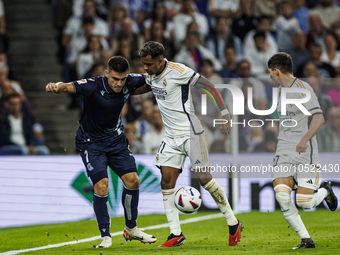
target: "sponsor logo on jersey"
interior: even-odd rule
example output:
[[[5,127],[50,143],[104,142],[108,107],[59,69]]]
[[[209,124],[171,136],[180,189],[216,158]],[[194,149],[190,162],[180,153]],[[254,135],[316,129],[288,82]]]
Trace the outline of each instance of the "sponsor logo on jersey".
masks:
[[[165,89],[154,87],[152,87],[152,90],[156,99],[160,100],[164,100],[166,99],[165,96],[167,95],[167,91]]]
[[[167,86],[167,82],[165,78],[164,78],[163,82],[163,86],[166,87]]]
[[[81,79],[83,80],[78,80],[77,83],[79,84],[83,84],[87,83],[87,80],[85,79]]]
[[[152,90],[154,94],[165,95],[167,95],[167,91],[161,88],[153,87],[152,86]]]
[[[306,183],[313,184],[312,179],[310,179],[306,181]]]

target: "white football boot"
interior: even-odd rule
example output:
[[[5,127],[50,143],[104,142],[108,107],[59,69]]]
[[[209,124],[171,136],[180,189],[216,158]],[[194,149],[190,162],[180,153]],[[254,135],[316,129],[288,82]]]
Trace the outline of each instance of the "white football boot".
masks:
[[[154,243],[158,240],[154,236],[147,234],[142,231],[145,229],[141,229],[137,228],[137,226],[131,229],[126,226],[125,226],[124,230],[123,235],[126,241],[130,240],[138,240],[142,242],[143,243]]]
[[[104,236],[103,238],[102,236],[102,240],[101,244],[97,245],[96,248],[107,248],[111,247],[112,243],[112,240],[110,236]]]

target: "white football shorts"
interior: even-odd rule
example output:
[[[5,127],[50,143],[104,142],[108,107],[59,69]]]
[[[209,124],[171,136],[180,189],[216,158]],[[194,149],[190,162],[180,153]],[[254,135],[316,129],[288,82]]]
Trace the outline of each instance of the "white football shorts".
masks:
[[[289,154],[276,154],[273,160],[273,167],[272,180],[279,178],[293,177],[297,185],[303,187],[311,189],[316,190],[320,187],[321,181],[321,172],[318,167],[319,163],[319,158],[317,153],[311,157],[311,153],[303,153],[293,152]]]
[[[171,138],[167,136],[164,138],[159,148],[154,161],[154,165],[159,167],[163,166],[167,166],[182,170],[184,165],[185,159],[187,156],[190,158],[191,166],[191,172],[198,167],[209,167],[210,165],[208,154],[208,150],[202,133],[201,135],[182,136],[184,137]]]

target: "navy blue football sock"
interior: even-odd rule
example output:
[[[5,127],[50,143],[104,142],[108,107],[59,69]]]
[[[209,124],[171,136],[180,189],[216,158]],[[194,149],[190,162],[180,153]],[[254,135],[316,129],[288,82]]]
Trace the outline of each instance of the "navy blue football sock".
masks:
[[[134,228],[136,225],[137,218],[138,214],[138,210],[139,192],[139,188],[135,189],[129,189],[125,187],[124,186],[122,197],[122,202],[124,209],[125,222],[126,226],[130,228]]]
[[[101,237],[107,236],[111,236],[109,230],[111,222],[110,213],[109,215],[109,210],[108,195],[102,196],[95,194],[94,193],[93,200],[93,206],[96,217],[98,223],[98,227],[101,233]]]

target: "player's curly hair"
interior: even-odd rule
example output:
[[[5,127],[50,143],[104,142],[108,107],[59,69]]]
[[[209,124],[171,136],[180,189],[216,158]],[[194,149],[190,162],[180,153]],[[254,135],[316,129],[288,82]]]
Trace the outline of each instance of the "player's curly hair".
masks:
[[[289,54],[282,52],[281,52],[274,54],[268,61],[268,68],[274,70],[274,68],[276,68],[280,70],[283,74],[292,74],[293,72],[293,64],[291,56]]]
[[[154,59],[159,57],[164,56],[165,49],[163,45],[160,43],[153,41],[148,41],[141,47],[138,54],[139,54],[139,57],[143,58],[148,56],[149,55]]]
[[[109,72],[112,71],[119,73],[124,73],[128,71],[130,67],[130,66],[127,59],[121,56],[115,56],[110,58],[107,65],[107,69]]]

